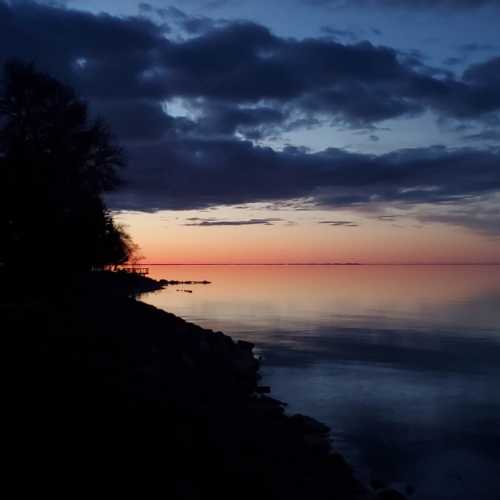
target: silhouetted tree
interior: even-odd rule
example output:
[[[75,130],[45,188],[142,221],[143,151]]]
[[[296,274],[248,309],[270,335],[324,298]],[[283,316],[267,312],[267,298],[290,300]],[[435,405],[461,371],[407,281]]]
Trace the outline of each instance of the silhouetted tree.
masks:
[[[32,65],[15,61],[5,64],[0,96],[0,260],[9,266],[27,261],[63,262],[73,268],[84,269],[122,263],[129,259],[133,246],[129,237],[114,222],[102,199],[103,193],[113,189],[119,184],[118,171],[124,164],[123,152],[114,143],[107,127],[101,120],[89,120],[87,105],[77,97],[72,89],[46,74],[36,71]]]

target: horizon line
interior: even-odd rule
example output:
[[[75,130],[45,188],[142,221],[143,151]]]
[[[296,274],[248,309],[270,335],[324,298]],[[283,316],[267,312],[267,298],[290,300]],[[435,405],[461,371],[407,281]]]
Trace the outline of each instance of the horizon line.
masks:
[[[249,262],[233,263],[205,263],[201,262],[193,263],[181,263],[177,262],[171,263],[152,263],[142,262],[136,265],[158,266],[243,266],[347,266],[433,266],[500,266],[500,262],[413,262],[398,262],[394,263],[380,262],[369,263],[363,262],[308,262],[288,263],[284,262],[253,263]]]

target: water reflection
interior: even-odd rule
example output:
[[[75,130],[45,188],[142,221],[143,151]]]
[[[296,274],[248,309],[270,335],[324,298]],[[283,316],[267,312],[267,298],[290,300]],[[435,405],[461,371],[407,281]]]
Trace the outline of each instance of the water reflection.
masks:
[[[367,475],[390,482],[410,484],[416,488],[415,498],[430,499],[500,498],[500,307],[500,268],[496,267],[376,266],[371,267],[167,266],[153,268],[154,276],[172,279],[207,279],[215,283],[205,287],[192,287],[194,294],[177,293],[174,287],[148,297],[144,300],[201,324],[256,343],[264,359],[264,373],[276,397],[290,402],[291,410],[310,414],[332,425],[336,445]]]

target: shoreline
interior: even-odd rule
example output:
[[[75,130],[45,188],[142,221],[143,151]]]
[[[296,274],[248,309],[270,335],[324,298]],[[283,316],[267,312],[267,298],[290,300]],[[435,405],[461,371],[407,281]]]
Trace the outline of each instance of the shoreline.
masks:
[[[284,403],[269,397],[270,388],[260,385],[259,361],[253,354],[253,344],[234,340],[225,334],[205,329],[140,301],[140,294],[161,289],[166,284],[144,277],[126,277],[97,273],[68,284],[63,292],[20,303],[0,306],[10,333],[29,332],[27,338],[18,339],[11,335],[13,357],[22,368],[17,392],[23,395],[22,414],[29,414],[35,408],[43,408],[43,421],[52,431],[51,447],[65,446],[59,442],[60,427],[50,422],[62,411],[69,417],[70,427],[81,424],[82,415],[92,432],[85,438],[96,446],[112,437],[114,448],[107,451],[118,464],[126,457],[128,466],[142,474],[145,464],[137,462],[136,456],[156,457],[159,446],[179,461],[167,475],[175,486],[175,498],[196,499],[215,494],[220,498],[305,499],[400,499],[405,497],[393,490],[383,489],[376,492],[356,480],[352,468],[331,446],[328,427],[307,416],[285,414]],[[107,421],[109,415],[117,415],[126,421],[127,451],[121,450],[121,442],[115,442],[117,427],[123,432],[122,426]],[[137,440],[138,427],[142,433],[155,435],[154,442]],[[159,473],[149,480],[156,485],[164,482],[165,476]],[[35,433],[29,439],[31,443],[45,438]],[[105,416],[98,426],[94,420],[97,415]],[[148,468],[157,466],[146,457]]]

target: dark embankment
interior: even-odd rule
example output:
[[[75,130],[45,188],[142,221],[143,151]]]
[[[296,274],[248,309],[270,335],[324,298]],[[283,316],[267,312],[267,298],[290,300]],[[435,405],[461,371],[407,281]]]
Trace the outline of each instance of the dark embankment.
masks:
[[[354,479],[350,468],[341,457],[329,448],[326,428],[309,418],[285,416],[281,404],[262,394],[265,390],[258,387],[258,367],[250,344],[234,341],[225,335],[203,329],[134,299],[131,295],[140,290],[151,290],[159,285],[145,278],[95,274],[57,281],[57,285],[37,280],[25,284],[30,294],[4,294],[0,307],[4,344],[3,359],[9,373],[8,430],[8,454],[19,493],[27,488],[69,498],[82,495],[117,497],[126,494],[141,498],[220,499],[347,499],[371,497]]]

